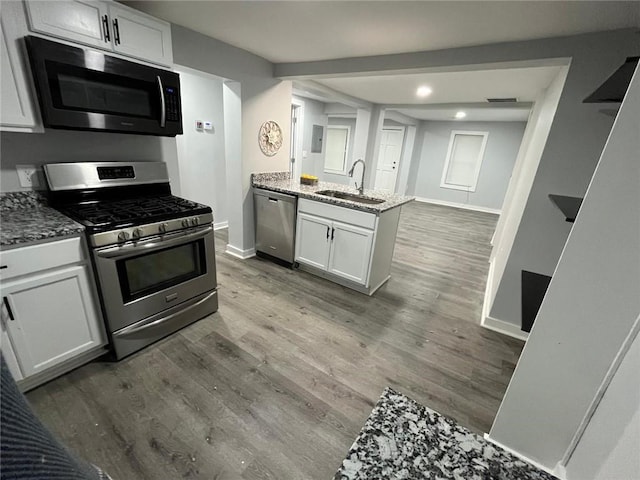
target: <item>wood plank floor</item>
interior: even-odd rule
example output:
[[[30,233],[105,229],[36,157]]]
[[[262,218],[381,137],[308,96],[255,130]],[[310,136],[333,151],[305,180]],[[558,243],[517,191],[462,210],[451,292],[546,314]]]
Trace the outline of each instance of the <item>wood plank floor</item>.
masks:
[[[479,433],[488,431],[524,344],[478,326],[488,266],[489,244],[497,216],[414,202],[403,207],[390,281],[371,298],[300,271],[292,271],[258,258],[241,261],[224,254],[226,231],[216,232],[220,311],[119,363],[93,362],[26,394],[41,419],[76,453],[108,471],[115,480],[192,478],[203,479],[329,479],[333,475],[385,386],[390,386]]]

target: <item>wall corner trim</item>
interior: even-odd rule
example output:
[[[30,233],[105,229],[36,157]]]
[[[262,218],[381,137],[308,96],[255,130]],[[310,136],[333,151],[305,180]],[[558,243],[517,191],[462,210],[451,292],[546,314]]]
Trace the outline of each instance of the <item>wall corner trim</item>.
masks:
[[[244,250],[238,248],[229,244],[227,244],[225,252],[226,253],[237,258],[244,260],[255,256],[256,254],[255,248]]]
[[[485,316],[481,321],[481,326],[485,328],[511,337],[516,338],[520,340],[527,341],[529,334],[521,330],[518,326],[511,323],[500,320],[489,316]]]
[[[484,434],[484,439],[510,453],[524,461],[545,472],[555,476],[561,480],[566,480],[564,469],[560,468],[556,468],[552,470],[531,459],[495,440],[487,433]]]

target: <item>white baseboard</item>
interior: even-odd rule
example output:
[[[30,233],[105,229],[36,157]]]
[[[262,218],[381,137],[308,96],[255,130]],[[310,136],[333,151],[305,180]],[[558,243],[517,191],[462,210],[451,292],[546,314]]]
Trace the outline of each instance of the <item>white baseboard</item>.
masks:
[[[255,256],[256,254],[255,248],[244,250],[240,249],[229,244],[227,244],[225,253],[240,259],[244,260]]]
[[[484,316],[481,322],[481,326],[490,330],[522,340],[527,341],[529,334],[523,331],[516,325],[493,318],[489,316]]]
[[[557,477],[561,480],[565,480],[564,469],[551,469],[537,462],[514,450],[491,438],[489,434],[485,432],[484,436],[485,440],[501,448],[526,462],[543,471]]]
[[[416,201],[424,203],[428,203],[440,205],[469,210],[500,215],[502,210],[496,209],[485,207],[467,204],[458,203],[435,199],[431,199],[422,197],[415,197]]]
[[[213,224],[214,228],[214,230],[219,230],[223,229],[228,228],[228,221],[224,221],[222,222],[218,222]]]

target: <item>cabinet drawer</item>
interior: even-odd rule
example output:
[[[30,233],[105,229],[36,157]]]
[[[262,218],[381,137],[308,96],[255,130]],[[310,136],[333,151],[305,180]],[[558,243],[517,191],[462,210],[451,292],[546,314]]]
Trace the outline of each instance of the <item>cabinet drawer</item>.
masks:
[[[362,211],[310,200],[306,199],[299,199],[298,206],[298,211],[315,215],[337,221],[370,229],[374,229],[376,224],[376,215],[372,213]]]
[[[15,277],[41,271],[82,261],[84,257],[82,245],[80,236],[63,240],[24,247],[21,247],[5,251],[0,251],[0,280],[6,280]]]

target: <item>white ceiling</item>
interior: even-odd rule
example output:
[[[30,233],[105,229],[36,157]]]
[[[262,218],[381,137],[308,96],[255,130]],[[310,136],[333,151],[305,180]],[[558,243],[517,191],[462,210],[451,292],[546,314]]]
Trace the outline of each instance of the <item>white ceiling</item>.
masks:
[[[408,116],[420,120],[443,121],[464,121],[468,122],[491,121],[512,121],[527,122],[531,108],[526,107],[514,108],[501,108],[497,107],[481,108],[468,108],[464,106],[459,106],[454,108],[433,108],[425,109],[403,108],[398,108],[392,109]],[[462,120],[454,118],[456,111],[464,111],[467,116]]]
[[[538,97],[539,93],[547,87],[559,71],[560,67],[540,67],[448,72],[340,78],[316,79],[316,82],[341,92],[373,103],[388,104],[436,104],[460,102],[468,103],[477,102],[486,102],[487,98],[514,97],[521,102],[532,102]],[[430,87],[433,91],[428,97],[420,98],[416,95],[417,88],[423,85]]]
[[[567,35],[640,26],[640,1],[402,1],[398,0],[376,1],[255,1],[123,0],[126,4],[155,16],[199,32],[258,55],[274,63],[297,62],[431,50]],[[427,110],[405,109],[404,113],[416,119],[433,119],[452,118],[457,103],[465,103],[466,120],[487,119],[507,121],[526,117],[525,112],[500,108],[472,113],[470,102],[486,102],[487,97],[515,97],[522,101],[533,101],[559,71],[557,66],[498,70],[315,79],[322,86],[369,102],[381,104],[449,104],[438,112],[432,107]],[[417,85],[428,84],[434,91],[425,101],[414,96]],[[337,97],[326,96],[326,101],[337,101]]]
[[[295,62],[420,51],[567,35],[629,27],[640,26],[640,2],[636,1],[343,1],[169,1],[145,0],[123,2],[145,12],[252,52],[275,63]]]

